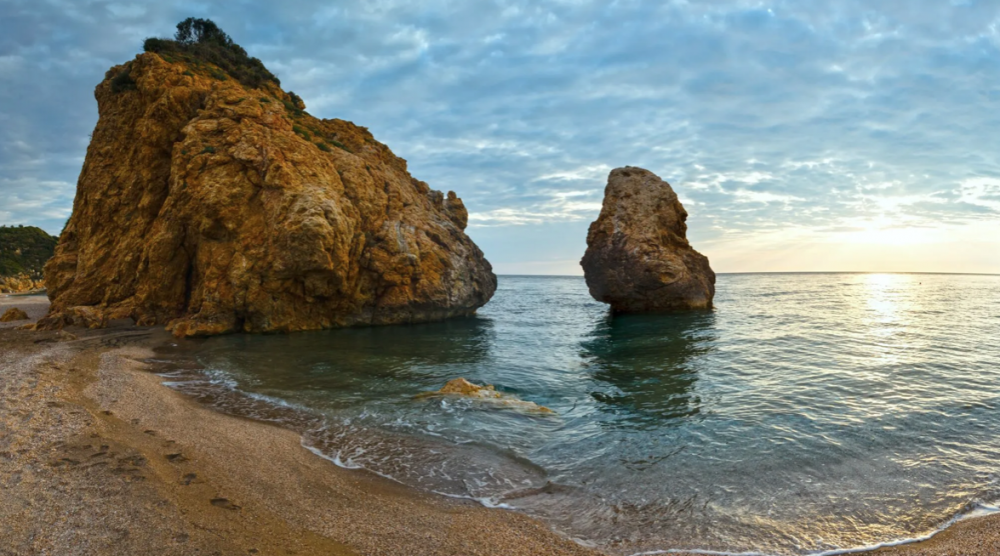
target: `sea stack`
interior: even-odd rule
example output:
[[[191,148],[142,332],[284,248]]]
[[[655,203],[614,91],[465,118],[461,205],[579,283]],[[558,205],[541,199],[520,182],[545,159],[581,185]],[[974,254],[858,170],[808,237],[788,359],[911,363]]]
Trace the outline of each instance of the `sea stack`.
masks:
[[[44,274],[52,309],[38,326],[56,328],[71,322],[99,328],[112,319],[129,318],[142,325],[165,325],[178,337],[244,332],[286,332],[358,325],[422,322],[471,314],[491,298],[497,283],[490,264],[465,232],[469,213],[454,192],[441,193],[409,175],[406,163],[364,128],[339,119],[323,120],[309,115],[300,97],[282,90],[276,78],[223,34],[204,43],[147,39],[146,51],[128,63],[111,68],[96,89],[99,119],[86,155],[71,216]]]
[[[635,166],[614,169],[609,176],[601,212],[597,220],[589,228],[586,251],[581,263],[590,293],[596,300],[610,304],[614,312],[633,313],[650,313],[711,308],[714,295],[715,274],[710,267],[708,258],[693,249],[686,238],[686,220],[688,215],[671,186],[650,171]]]

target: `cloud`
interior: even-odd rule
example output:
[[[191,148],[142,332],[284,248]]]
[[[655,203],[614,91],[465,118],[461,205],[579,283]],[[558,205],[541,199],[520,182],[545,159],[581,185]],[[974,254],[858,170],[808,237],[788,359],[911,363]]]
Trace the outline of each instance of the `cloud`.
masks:
[[[645,166],[673,184],[690,213],[690,235],[696,247],[733,245],[756,235],[772,237],[784,230],[823,230],[937,226],[950,235],[963,226],[990,226],[998,210],[1000,133],[1000,5],[983,2],[925,4],[915,10],[910,0],[816,2],[739,0],[696,2],[501,1],[485,3],[375,1],[270,3],[248,1],[170,2],[8,0],[0,32],[0,180],[0,223],[61,224],[31,203],[7,200],[24,194],[24,184],[46,184],[50,206],[67,210],[96,113],[92,90],[109,67],[132,58],[146,35],[170,35],[176,22],[190,15],[212,18],[304,99],[313,115],[346,118],[365,126],[407,160],[413,174],[438,189],[457,191],[470,209],[470,232],[491,259],[543,266],[547,260],[573,261],[582,254],[583,238],[570,237],[597,215],[608,170],[621,165]],[[544,229],[554,244],[544,253],[535,249],[533,229]]]
[[[0,178],[0,189],[3,193],[3,201],[0,205],[0,222],[17,222],[18,215],[31,214],[31,223],[56,234],[60,232],[71,212],[74,189],[70,183],[59,181],[41,181],[28,178],[14,179]]]
[[[603,199],[594,191],[589,191],[541,191],[531,196],[541,200],[529,205],[516,208],[501,208],[486,212],[470,212],[469,217],[470,227],[553,223],[554,222],[593,220],[595,214],[600,212]]]

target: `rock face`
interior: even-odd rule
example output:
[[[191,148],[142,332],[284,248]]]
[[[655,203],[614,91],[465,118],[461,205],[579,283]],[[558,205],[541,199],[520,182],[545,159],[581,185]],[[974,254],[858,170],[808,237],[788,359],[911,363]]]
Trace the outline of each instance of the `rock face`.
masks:
[[[635,167],[625,167],[614,170],[610,173],[600,216],[590,226],[587,239],[588,247],[581,262],[591,295],[598,301],[609,303],[615,312],[666,312],[678,310],[711,308],[714,295],[715,274],[711,269],[707,258],[693,249],[686,238],[686,212],[669,184],[647,170]]]
[[[100,115],[80,176],[72,215],[44,272],[52,309],[38,326],[53,329],[70,322],[99,327],[113,319],[129,317],[142,325],[166,324],[178,337],[240,332],[284,332],[356,325],[420,322],[471,314],[493,296],[497,280],[480,250],[464,232],[469,214],[453,191],[445,195],[410,176],[405,163],[363,128],[342,120],[320,120],[307,114],[298,96],[283,92],[273,80],[251,89],[211,64],[148,52],[110,70],[95,92]]]
[[[0,322],[10,322],[22,320],[27,320],[30,318],[25,311],[16,307],[12,307],[3,313],[0,317]]]

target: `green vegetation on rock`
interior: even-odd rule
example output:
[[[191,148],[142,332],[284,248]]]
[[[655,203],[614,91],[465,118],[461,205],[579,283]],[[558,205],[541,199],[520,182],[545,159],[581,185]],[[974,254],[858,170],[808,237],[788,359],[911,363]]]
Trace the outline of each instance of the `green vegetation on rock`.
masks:
[[[211,63],[223,71],[209,69],[209,74],[219,80],[226,80],[228,75],[247,87],[258,88],[270,81],[279,86],[280,80],[270,72],[259,59],[250,56],[210,19],[188,18],[177,25],[177,31],[173,40],[160,38],[146,38],[143,47],[145,51],[157,53],[167,61],[173,61],[175,57],[188,62],[197,61]]]
[[[112,81],[112,91],[117,94],[125,91],[136,90],[136,84],[130,75],[130,69],[127,68],[116,75]]]
[[[11,276],[26,275],[33,279],[41,279],[43,266],[53,255],[58,239],[48,234],[40,228],[29,226],[0,226],[0,276]]]

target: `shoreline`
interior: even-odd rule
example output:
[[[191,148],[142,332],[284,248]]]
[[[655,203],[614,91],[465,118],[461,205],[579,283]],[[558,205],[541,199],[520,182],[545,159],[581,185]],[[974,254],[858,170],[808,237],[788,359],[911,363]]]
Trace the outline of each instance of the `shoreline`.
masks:
[[[605,554],[559,535],[542,522],[515,511],[488,508],[476,502],[424,493],[364,470],[343,469],[303,447],[299,434],[275,425],[220,413],[162,384],[166,380],[143,369],[149,348],[168,337],[163,330],[125,326],[113,329],[54,332],[0,330],[0,384],[6,404],[0,412],[0,483],[10,495],[0,501],[0,537],[13,539],[3,556],[44,552],[100,554],[154,553],[189,554],[193,548],[224,554],[335,554],[550,554],[587,555]],[[958,520],[927,540],[883,548],[860,548],[835,553],[911,556],[1000,554],[1000,514]],[[706,553],[665,551],[670,554]]]
[[[364,471],[342,469],[302,448],[299,434],[276,426],[216,412],[161,384],[163,379],[142,369],[149,344],[158,331],[129,328],[103,331],[71,330],[77,339],[59,341],[57,334],[14,330],[0,332],[5,397],[14,388],[22,401],[0,411],[2,428],[14,432],[0,443],[0,484],[11,493],[0,501],[0,536],[12,542],[0,554],[128,554],[137,553],[190,554],[196,546],[205,553],[338,555],[490,554],[583,556],[600,554],[561,537],[537,520],[516,512],[488,509],[472,501],[452,500],[420,492]]]

